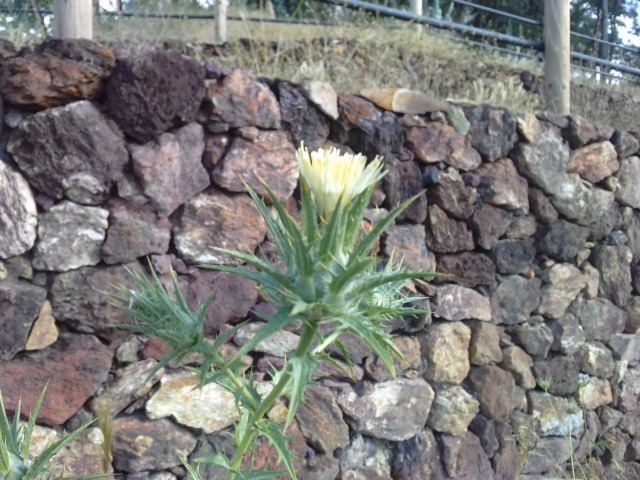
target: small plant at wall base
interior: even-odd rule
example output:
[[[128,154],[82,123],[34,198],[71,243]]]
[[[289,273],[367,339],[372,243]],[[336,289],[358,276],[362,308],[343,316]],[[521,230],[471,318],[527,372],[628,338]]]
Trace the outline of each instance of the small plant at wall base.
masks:
[[[339,337],[347,332],[358,335],[380,358],[389,370],[395,373],[393,355],[402,357],[387,330],[387,323],[392,317],[424,313],[411,305],[418,298],[405,296],[400,292],[409,279],[435,277],[433,273],[404,271],[391,259],[383,266],[371,253],[382,233],[415,198],[409,200],[396,207],[367,232],[363,228],[363,219],[377,181],[383,177],[382,159],[377,157],[367,165],[364,155],[341,155],[337,149],[308,152],[303,146],[296,152],[301,176],[300,189],[300,222],[294,220],[268,186],[264,185],[274,213],[252,188],[247,188],[268,227],[285,267],[284,273],[275,265],[254,255],[226,249],[216,249],[238,260],[240,265],[219,265],[206,267],[235,274],[256,281],[261,292],[278,310],[231,358],[222,358],[222,347],[242,325],[238,325],[222,333],[212,342],[204,337],[203,324],[206,311],[213,295],[194,313],[187,305],[173,273],[173,294],[169,293],[155,273],[149,278],[141,273],[133,273],[139,290],[116,287],[115,303],[134,317],[137,322],[128,329],[156,337],[168,343],[173,349],[160,366],[191,353],[200,353],[205,359],[199,370],[201,386],[214,382],[234,394],[241,416],[234,430],[235,455],[229,459],[222,453],[196,460],[196,463],[211,463],[228,471],[227,479],[265,479],[288,475],[295,480],[294,456],[288,448],[288,439],[284,433],[293,420],[320,361],[326,361],[342,368],[325,350],[334,344],[348,360],[348,354]],[[267,395],[261,396],[242,358],[271,335],[287,327],[300,331],[300,344],[286,361],[282,370],[273,374]],[[284,470],[270,471],[265,467],[256,470],[242,468],[261,436],[266,438],[276,450]],[[282,395],[288,398],[288,415],[284,425],[276,425],[267,415]],[[193,478],[199,478],[198,468],[186,465]]]

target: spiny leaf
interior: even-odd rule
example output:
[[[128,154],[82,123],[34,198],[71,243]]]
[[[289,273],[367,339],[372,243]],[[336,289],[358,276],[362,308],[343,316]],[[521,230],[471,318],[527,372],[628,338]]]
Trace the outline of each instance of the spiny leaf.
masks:
[[[288,361],[286,366],[289,370],[291,377],[287,390],[289,397],[288,415],[286,421],[285,428],[289,426],[293,420],[297,411],[299,404],[304,400],[304,392],[307,386],[312,383],[312,375],[315,373],[317,365],[316,359],[311,354],[304,357],[299,357],[294,355]]]
[[[286,469],[292,480],[297,480],[297,475],[293,463],[294,456],[288,447],[288,443],[291,438],[286,436],[276,424],[269,422],[261,432],[267,439],[271,445],[278,451],[279,461],[285,465]]]

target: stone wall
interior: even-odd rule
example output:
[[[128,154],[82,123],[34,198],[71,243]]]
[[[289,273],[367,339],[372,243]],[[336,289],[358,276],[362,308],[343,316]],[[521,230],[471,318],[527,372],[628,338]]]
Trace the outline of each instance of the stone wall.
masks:
[[[207,334],[269,310],[251,282],[196,266],[230,261],[211,248],[217,246],[274,254],[263,222],[247,196],[244,182],[259,190],[261,176],[294,211],[297,177],[295,150],[302,140],[309,147],[329,146],[384,157],[388,173],[375,194],[373,207],[387,209],[426,189],[381,240],[381,255],[404,255],[406,266],[451,274],[431,284],[417,283],[411,287],[428,296],[431,314],[418,318],[397,318],[390,326],[407,361],[398,363],[399,377],[391,378],[375,355],[354,339],[344,338],[354,363],[355,381],[332,369],[311,388],[290,432],[303,479],[511,479],[517,476],[520,452],[531,450],[520,479],[558,476],[553,468],[569,459],[571,442],[582,460],[599,439],[608,442],[592,465],[602,478],[640,478],[640,177],[640,133],[615,131],[580,118],[543,114],[519,116],[487,106],[455,106],[414,92],[383,90],[336,95],[330,85],[312,80],[296,86],[238,70],[226,72],[167,51],[116,59],[114,53],[94,43],[49,41],[32,51],[18,52],[2,43],[0,165],[0,386],[7,408],[13,412],[20,397],[27,412],[48,380],[48,395],[39,420],[38,442],[49,440],[105,411],[113,413],[112,471],[136,478],[172,479],[186,476],[177,456],[204,457],[212,447],[232,449],[224,432],[236,417],[233,400],[213,385],[194,392],[195,379],[183,368],[193,359],[161,369],[149,383],[144,381],[167,349],[162,343],[114,328],[131,320],[109,305],[104,292],[113,284],[132,284],[125,268],[146,268],[146,256],[164,279],[175,269],[188,301],[195,306],[215,287],[218,293],[207,316]],[[62,453],[69,474],[101,470],[101,431],[96,429]],[[296,346],[296,332],[283,332],[250,357],[258,379]],[[251,323],[234,338],[230,350],[241,345],[255,325]],[[537,378],[549,379],[548,396],[536,383]],[[276,458],[265,446],[257,459]],[[204,475],[212,479],[217,472],[205,467]]]

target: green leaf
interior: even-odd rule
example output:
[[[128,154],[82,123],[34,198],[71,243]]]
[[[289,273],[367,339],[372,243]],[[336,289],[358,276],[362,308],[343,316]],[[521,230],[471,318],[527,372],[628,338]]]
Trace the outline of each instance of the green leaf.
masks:
[[[368,207],[374,189],[374,185],[372,185],[364,191],[354,200],[347,213],[347,219],[345,229],[344,247],[346,251],[352,251],[363,229],[362,221],[363,222],[365,212]]]
[[[402,271],[394,271],[390,273],[382,272],[376,275],[369,275],[352,290],[351,294],[355,297],[372,292],[377,288],[386,284],[389,284],[406,280],[410,280],[418,278],[432,278],[438,274],[427,272]]]
[[[272,422],[269,422],[261,432],[267,439],[271,445],[278,451],[279,461],[285,465],[286,469],[292,480],[297,479],[297,475],[293,464],[294,456],[288,447],[288,443],[291,438],[284,435],[284,434],[278,426]]]
[[[187,459],[183,457],[179,457],[181,462],[185,468],[188,474],[192,480],[203,480],[200,474],[200,471],[199,466],[195,469],[188,463]]]
[[[317,360],[311,355],[300,357],[294,355],[288,361],[286,365],[291,375],[291,379],[287,389],[289,397],[288,415],[286,421],[285,428],[289,426],[295,417],[299,404],[304,400],[304,392],[307,386],[312,383],[312,376],[315,372],[317,368]]]
[[[356,278],[360,276],[365,272],[369,271],[375,264],[375,260],[369,256],[361,260],[355,260],[350,263],[347,269],[335,277],[331,282],[329,290],[332,294],[337,295]]]
[[[305,180],[301,178],[300,185],[301,207],[300,211],[301,215],[301,221],[303,233],[305,235],[307,244],[312,245],[317,242],[319,233],[318,226],[318,215],[317,206],[309,188]]]
[[[23,433],[22,444],[22,449],[21,453],[23,459],[29,459],[29,450],[33,431],[46,394],[46,391],[48,387],[48,382],[47,382],[31,413],[30,413],[28,422],[26,427]],[[16,411],[17,415],[13,418],[19,418],[19,411]]]
[[[354,251],[353,258],[360,258],[369,255],[377,240],[391,223],[412,203],[420,197],[425,192],[422,192],[402,203],[397,206],[383,218],[379,220],[373,228],[358,244]]]

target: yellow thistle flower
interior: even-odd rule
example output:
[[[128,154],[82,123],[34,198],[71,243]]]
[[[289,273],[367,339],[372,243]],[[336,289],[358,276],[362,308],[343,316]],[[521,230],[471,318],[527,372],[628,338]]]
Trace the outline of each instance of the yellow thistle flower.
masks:
[[[301,175],[316,201],[319,213],[324,220],[328,219],[335,208],[339,200],[344,204],[348,203],[354,198],[382,178],[387,173],[383,170],[382,157],[376,156],[374,160],[367,165],[367,158],[361,154],[341,154],[337,148],[321,149],[309,153],[302,143],[297,152],[297,159]]]

